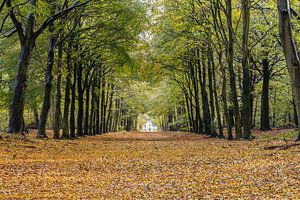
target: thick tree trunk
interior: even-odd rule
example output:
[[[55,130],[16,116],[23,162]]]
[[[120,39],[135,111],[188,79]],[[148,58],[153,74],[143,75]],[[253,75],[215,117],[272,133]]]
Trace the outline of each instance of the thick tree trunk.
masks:
[[[294,99],[293,101],[293,107],[294,121],[296,127],[298,127],[298,117],[296,107]]]
[[[33,41],[28,40],[21,43],[21,47],[18,62],[18,68],[14,86],[14,93],[11,106],[10,107],[10,112],[9,123],[8,132],[11,133],[21,133],[22,129],[22,123],[24,112],[24,101],[26,88],[27,74]]]
[[[243,49],[242,56],[243,78],[243,90],[242,94],[243,104],[243,116],[242,114],[243,120],[243,133],[242,137],[245,139],[252,139],[251,132],[251,106],[250,91],[251,93],[250,87],[251,83],[250,83],[249,50],[249,39],[250,17],[250,0],[241,0],[242,8],[243,33],[243,43],[242,47]],[[238,134],[237,137],[239,137]]]
[[[297,111],[298,117],[298,125],[300,122],[300,68],[300,62],[295,42],[292,34],[291,13],[290,8],[290,4],[289,0],[277,0],[278,5],[279,17],[280,35],[283,48],[289,73],[290,74],[290,78],[293,94],[295,102],[295,106]],[[300,141],[300,129],[298,129],[298,135],[296,139],[296,141]]]

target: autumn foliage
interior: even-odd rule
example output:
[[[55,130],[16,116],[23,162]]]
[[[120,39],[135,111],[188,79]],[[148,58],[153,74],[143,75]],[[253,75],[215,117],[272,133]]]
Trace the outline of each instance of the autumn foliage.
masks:
[[[76,140],[38,140],[33,138],[34,132],[28,138],[7,136],[2,136],[0,140],[0,199],[200,199],[295,199],[299,198],[300,147],[291,140],[281,140],[280,135],[287,134],[287,130],[282,132],[255,133],[256,137],[255,141],[233,141],[223,140],[187,133],[151,133],[129,132],[114,133],[92,137],[86,137]]]

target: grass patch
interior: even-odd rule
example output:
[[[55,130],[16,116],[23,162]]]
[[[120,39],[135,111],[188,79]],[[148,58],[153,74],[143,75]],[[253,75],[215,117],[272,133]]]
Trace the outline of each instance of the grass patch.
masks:
[[[260,141],[264,141],[279,140],[284,140],[295,139],[298,133],[297,130],[295,130],[293,131],[287,132],[275,134],[262,135],[258,137],[259,142]]]

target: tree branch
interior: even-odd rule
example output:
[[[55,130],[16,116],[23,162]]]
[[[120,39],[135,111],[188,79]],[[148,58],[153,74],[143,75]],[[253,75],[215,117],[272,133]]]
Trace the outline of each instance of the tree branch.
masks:
[[[87,0],[86,2],[79,4],[78,5],[78,1],[76,1],[69,7],[64,10],[60,11],[57,13],[51,16],[43,22],[43,23],[37,31],[35,32],[34,37],[37,38],[48,26],[61,17],[67,14],[74,9],[85,5],[92,1],[93,0]]]

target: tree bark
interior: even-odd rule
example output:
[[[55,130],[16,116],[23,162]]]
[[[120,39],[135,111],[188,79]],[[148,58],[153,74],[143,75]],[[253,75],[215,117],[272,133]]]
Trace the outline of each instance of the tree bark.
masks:
[[[265,58],[262,63],[263,67],[263,82],[261,98],[261,119],[260,121],[261,125],[260,129],[263,131],[267,131],[271,130],[270,124],[269,107],[269,90],[270,74],[269,63],[267,59]]]
[[[74,63],[73,81],[72,86],[71,93],[72,91],[72,96],[70,110],[70,138],[76,138],[76,134],[75,121],[75,112],[76,106],[75,108],[76,100],[76,87],[77,71],[77,67],[76,63]]]
[[[86,74],[85,87],[86,96],[85,103],[85,109],[84,126],[84,134],[86,135],[90,135],[89,126],[90,117],[89,119],[90,113],[89,114],[90,110],[90,80],[88,78],[88,73]]]
[[[216,112],[217,116],[218,126],[219,131],[218,136],[220,138],[224,138],[223,128],[222,124],[220,108],[219,103],[217,87],[216,78],[215,62],[213,60],[213,53],[211,49],[212,68],[212,77],[213,85],[214,99],[216,107]]]
[[[241,120],[239,106],[238,100],[237,98],[236,77],[234,69],[233,61],[234,51],[234,39],[232,23],[232,0],[228,0],[226,1],[227,7],[227,14],[226,12],[227,17],[228,35],[229,39],[227,49],[227,60],[229,69],[230,81],[231,93],[231,97],[233,105],[233,108],[235,120],[235,125],[236,139],[237,139],[241,138],[242,134],[241,129]]]
[[[63,48],[61,43],[58,47],[58,55],[57,74],[57,80],[56,97],[55,112],[54,125],[55,125],[53,130],[54,132],[54,139],[59,139],[60,137],[60,133],[61,123],[60,119],[61,115],[61,88],[62,74],[61,69],[62,71],[62,66]]]
[[[249,48],[249,39],[250,17],[250,0],[241,0],[242,8],[243,33],[242,36],[243,43],[242,48],[243,49],[242,54],[243,79],[243,90],[242,94],[243,104],[243,116],[242,114],[243,120],[243,133],[242,138],[245,139],[252,139],[251,132],[251,105],[250,92],[251,92],[250,88],[251,82],[250,84],[250,79]],[[239,138],[239,134],[237,134],[237,139]]]
[[[216,123],[215,108],[214,96],[213,79],[213,73],[212,69],[213,61],[212,49],[209,43],[208,50],[208,69],[207,69],[209,85],[209,95],[210,99],[209,100],[211,116],[211,134],[213,137],[217,137],[216,128]]]
[[[82,88],[82,70],[83,72],[82,64],[78,64],[77,78],[77,82],[78,100],[78,105],[77,122],[77,136],[84,136],[83,131],[83,116],[84,112],[83,108],[84,102],[84,90]]]
[[[231,123],[230,124],[230,119],[228,107],[227,102],[227,84],[226,69],[224,65],[223,66],[222,54],[222,50],[219,54],[219,63],[221,68],[223,80],[222,81],[222,94],[223,110],[226,123],[227,126],[228,140],[232,140],[233,139]]]
[[[31,54],[32,46],[33,41],[28,40],[26,41],[21,42],[21,47],[18,62],[18,68],[14,86],[14,93],[11,106],[10,107],[10,114],[8,132],[11,133],[20,133],[22,130],[22,121],[24,114],[24,100],[26,88],[27,76],[28,67]]]
[[[203,119],[204,129],[205,134],[210,135],[212,134],[211,124],[211,120],[209,104],[208,95],[206,89],[206,75],[205,56],[203,51],[202,53],[202,65],[201,67],[200,58],[200,53],[198,49],[197,53],[198,61],[198,70],[200,83],[202,100]],[[202,66],[202,70],[201,68]]]
[[[295,102],[295,106],[297,111],[298,117],[298,125],[300,122],[300,67],[300,62],[294,38],[293,39],[292,30],[291,17],[290,4],[289,0],[277,0],[278,5],[279,17],[279,22],[281,43],[283,47],[283,51],[285,56],[286,61],[288,70],[289,72],[292,89]],[[300,129],[298,129],[298,137],[297,135],[296,141],[300,141]]]
[[[71,80],[71,71],[72,67],[71,60],[71,48],[70,43],[67,50],[67,56],[66,60],[67,64],[67,75],[66,80],[65,95],[64,110],[63,125],[63,129],[62,138],[68,138],[70,137],[69,132],[70,132],[69,123],[70,102],[70,92],[72,83]]]
[[[46,127],[47,123],[48,115],[51,105],[51,93],[53,76],[52,75],[52,71],[54,63],[54,56],[55,56],[54,52],[56,40],[56,36],[53,35],[54,29],[53,24],[49,26],[49,31],[52,35],[50,39],[49,38],[48,51],[48,62],[47,67],[45,73],[45,80],[44,95],[42,108],[40,116],[40,121],[38,126],[38,130],[37,137],[40,138],[47,138],[46,131]]]

